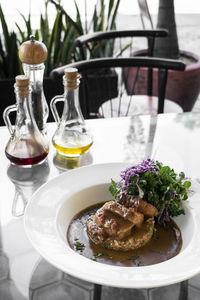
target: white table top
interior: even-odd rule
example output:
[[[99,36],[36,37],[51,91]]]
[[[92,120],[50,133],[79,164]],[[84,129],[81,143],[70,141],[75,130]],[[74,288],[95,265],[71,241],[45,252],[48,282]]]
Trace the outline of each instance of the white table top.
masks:
[[[156,159],[174,168],[176,172],[184,171],[186,175],[196,181],[200,180],[200,113],[185,113],[180,115],[172,114],[167,114],[155,116],[140,116],[123,118],[103,119],[87,120],[86,124],[93,135],[94,143],[89,152],[83,156],[80,162],[80,166],[92,164],[111,162],[132,162],[135,164],[140,162],[147,157]],[[3,299],[28,299],[30,291],[43,284],[41,279],[45,272],[43,268],[40,256],[32,247],[25,234],[23,226],[23,216],[16,217],[12,214],[18,215],[23,208],[25,202],[28,202],[33,192],[43,184],[52,178],[67,170],[59,167],[60,164],[55,157],[56,152],[50,141],[50,150],[47,161],[41,166],[26,169],[14,166],[10,164],[4,153],[6,144],[9,138],[9,133],[6,127],[0,127],[0,135],[1,139],[0,150],[0,189],[1,193],[0,202],[0,300],[1,298],[1,287],[4,285],[9,292]],[[55,123],[48,123],[48,128],[50,139],[56,128]],[[19,298],[9,297],[9,293],[17,295],[20,294]],[[35,274],[36,268],[39,273]]]

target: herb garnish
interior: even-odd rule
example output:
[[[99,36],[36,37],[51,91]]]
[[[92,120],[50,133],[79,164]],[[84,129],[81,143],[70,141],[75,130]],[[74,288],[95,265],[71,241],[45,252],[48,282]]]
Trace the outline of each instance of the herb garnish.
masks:
[[[122,262],[128,261],[132,261],[133,262],[139,258],[139,255],[135,254],[136,255],[133,255],[121,261]]]
[[[108,253],[103,252],[101,253],[102,252],[94,254],[92,259],[93,259],[95,262],[97,258],[104,256],[106,256],[110,259],[112,259],[112,255],[111,257]]]
[[[77,241],[74,243],[75,249],[77,251],[83,251],[85,249],[85,245],[77,240],[78,239],[74,239]]]
[[[119,202],[121,201],[123,195],[131,195],[142,198],[144,200],[153,205],[158,209],[159,213],[158,222],[161,223],[168,222],[171,217],[177,216],[184,213],[182,206],[182,202],[188,198],[188,190],[191,186],[191,182],[185,178],[185,175],[182,171],[180,174],[176,174],[173,169],[168,166],[163,166],[160,162],[152,160],[149,157],[140,164],[126,169],[127,170],[122,171],[120,175],[122,179],[118,182],[111,180],[111,184],[109,188],[110,193],[114,196],[115,200]]]

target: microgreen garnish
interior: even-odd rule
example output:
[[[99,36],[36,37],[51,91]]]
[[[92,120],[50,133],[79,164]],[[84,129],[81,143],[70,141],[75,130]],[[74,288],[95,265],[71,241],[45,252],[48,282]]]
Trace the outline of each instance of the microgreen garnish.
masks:
[[[180,174],[176,174],[173,169],[168,166],[163,166],[160,162],[152,160],[148,158],[138,165],[128,168],[120,173],[121,179],[118,183],[111,179],[111,184],[109,188],[110,193],[114,196],[115,200],[119,202],[121,201],[123,195],[131,195],[142,198],[144,200],[153,205],[158,209],[159,213],[158,222],[161,223],[168,222],[171,217],[177,216],[184,213],[182,206],[182,202],[188,198],[188,190],[191,186],[191,182],[185,178],[185,175],[182,171]]]
[[[158,239],[157,234],[157,230],[154,226],[153,231],[153,235],[152,236],[154,240],[157,240]]]
[[[107,256],[108,258],[112,259],[112,255],[111,257],[108,253],[102,252],[104,253],[98,253],[94,254],[92,259],[96,261],[96,259],[103,256]]]
[[[122,262],[128,261],[132,261],[133,262],[139,258],[139,255],[135,254],[136,255],[133,255],[121,261]]]
[[[157,234],[157,229],[154,227],[149,229],[148,228],[147,233],[152,234],[153,239],[156,240],[157,239],[156,232]]]
[[[75,240],[76,242],[74,244],[76,251],[83,251],[85,247],[85,245],[77,240],[76,238]]]

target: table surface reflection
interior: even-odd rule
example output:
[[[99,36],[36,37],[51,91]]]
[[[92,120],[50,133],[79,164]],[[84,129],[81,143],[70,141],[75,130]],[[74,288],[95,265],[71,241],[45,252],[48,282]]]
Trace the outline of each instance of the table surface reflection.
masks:
[[[10,164],[5,155],[4,150],[9,137],[7,127],[0,127],[1,144],[0,149],[0,189],[1,193],[0,202],[0,300],[21,299],[92,299],[94,292],[94,285],[65,274],[48,263],[35,251],[26,237],[23,225],[23,212],[26,205],[32,195],[41,185],[63,172],[71,172],[67,169],[66,161],[57,155],[50,141],[50,151],[47,160],[41,165],[31,168],[21,168]],[[131,162],[135,164],[140,162],[147,157],[156,159],[174,168],[177,172],[184,171],[187,176],[193,179],[196,183],[200,182],[200,113],[186,113],[182,114],[166,114],[155,116],[141,116],[121,118],[86,120],[87,125],[93,136],[94,143],[89,152],[82,156],[79,166],[111,162]],[[182,299],[187,296],[183,290],[184,285],[178,283],[174,285],[160,288],[135,290],[118,289],[110,287],[103,287],[102,294],[102,299],[107,299],[111,297],[117,299],[129,299],[134,296],[136,300],[145,299],[158,299],[162,296],[166,299]],[[188,291],[188,299],[200,299],[200,276],[198,275],[189,280]],[[50,139],[56,128],[56,123],[48,123],[48,130]]]

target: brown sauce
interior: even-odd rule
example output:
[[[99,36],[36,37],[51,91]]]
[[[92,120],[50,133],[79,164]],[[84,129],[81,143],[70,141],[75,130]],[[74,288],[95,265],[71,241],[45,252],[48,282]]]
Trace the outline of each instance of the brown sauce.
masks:
[[[155,226],[156,230],[151,240],[144,246],[138,249],[130,251],[125,252],[106,249],[98,245],[95,245],[89,238],[87,232],[86,226],[88,217],[96,212],[97,209],[102,206],[103,203],[91,206],[85,209],[76,215],[71,222],[68,229],[67,234],[67,238],[68,242],[72,249],[84,256],[88,258],[102,263],[120,266],[145,266],[159,263],[167,260],[173,257],[179,253],[182,246],[182,242],[181,231],[173,220],[170,220],[166,227],[156,224]]]

